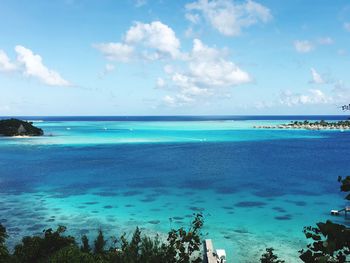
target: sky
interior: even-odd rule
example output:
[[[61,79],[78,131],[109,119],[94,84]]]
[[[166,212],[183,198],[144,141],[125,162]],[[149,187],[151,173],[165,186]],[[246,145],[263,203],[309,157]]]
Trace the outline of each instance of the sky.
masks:
[[[255,0],[49,0],[0,0],[0,116],[133,115],[279,115],[318,114],[348,114],[339,107],[350,104],[350,2],[346,0]]]

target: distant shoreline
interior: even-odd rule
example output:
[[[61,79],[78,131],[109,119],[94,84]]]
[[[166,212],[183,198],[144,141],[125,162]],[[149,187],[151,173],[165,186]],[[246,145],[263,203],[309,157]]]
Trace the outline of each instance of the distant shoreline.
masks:
[[[349,115],[342,115],[189,115],[167,116],[99,116],[0,116],[0,119],[12,118],[15,117],[20,119],[32,121],[36,122],[51,121],[235,121],[254,120],[258,121],[269,120],[277,120],[275,121],[284,120],[294,120],[292,121],[301,120],[312,120],[316,121],[325,120],[347,120],[349,117]]]
[[[349,130],[350,128],[350,120],[334,122],[329,122],[322,120],[319,122],[308,122],[310,121],[299,122],[297,121],[286,124],[275,125],[271,125],[253,126],[253,128],[260,129],[296,129],[317,130]]]

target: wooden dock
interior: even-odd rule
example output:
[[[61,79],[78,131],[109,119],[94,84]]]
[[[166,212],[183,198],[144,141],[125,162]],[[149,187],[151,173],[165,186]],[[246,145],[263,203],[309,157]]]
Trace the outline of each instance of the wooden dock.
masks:
[[[204,258],[203,262],[206,263],[217,263],[217,257],[215,255],[212,240],[210,239],[206,239],[204,242],[203,247],[204,245],[204,249],[205,255],[204,253]]]
[[[331,210],[331,215],[339,216],[340,214],[340,213],[344,212],[346,218],[347,216],[347,214],[350,213],[350,206],[346,206],[345,208],[338,210]]]

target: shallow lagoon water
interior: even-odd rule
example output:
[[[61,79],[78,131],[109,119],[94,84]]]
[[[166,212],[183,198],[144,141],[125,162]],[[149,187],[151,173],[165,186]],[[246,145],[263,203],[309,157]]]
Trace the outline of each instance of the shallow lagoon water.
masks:
[[[329,218],[347,224],[343,217],[332,218],[328,215],[330,210],[344,205],[336,177],[349,175],[349,162],[350,132],[330,131],[278,130],[252,129],[254,125],[286,123],[282,120],[162,121],[46,121],[35,123],[44,129],[47,136],[36,138],[0,138],[0,220],[8,228],[10,236],[9,244],[13,245],[20,236],[41,232],[45,228],[65,224],[70,232],[78,237],[85,233],[93,237],[101,226],[109,235],[119,235],[125,231],[129,232],[138,225],[150,233],[165,233],[171,228],[189,224],[194,213],[201,211],[205,217],[205,227],[203,233],[214,240],[215,246],[225,248],[231,260],[235,262],[257,262],[265,247],[274,246],[278,253],[289,262],[299,262],[297,250],[306,246],[301,228]]]

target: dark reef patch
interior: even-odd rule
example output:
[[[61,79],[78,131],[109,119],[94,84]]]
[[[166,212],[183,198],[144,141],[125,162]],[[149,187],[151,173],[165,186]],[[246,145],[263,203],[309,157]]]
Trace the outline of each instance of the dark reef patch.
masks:
[[[134,196],[142,194],[142,192],[140,191],[133,190],[131,191],[127,191],[121,194],[125,197],[127,197]]]
[[[155,225],[160,223],[160,220],[151,220],[147,222],[150,224],[154,224]]]
[[[280,207],[273,207],[272,209],[276,211],[281,213],[285,213],[286,211],[284,208]]]
[[[233,210],[234,208],[230,206],[222,206],[223,209],[228,210]]]
[[[35,224],[27,228],[28,231],[35,231],[44,230],[46,226],[47,225],[41,224]]]
[[[198,212],[203,212],[205,209],[201,207],[192,206],[188,208],[190,209],[190,210]]]
[[[11,227],[7,229],[9,232],[16,232],[17,233],[21,231],[21,229],[17,227]]]
[[[281,220],[282,221],[287,220],[291,220],[292,218],[292,216],[288,214],[280,216],[277,216],[273,217],[277,220]]]
[[[223,194],[233,194],[237,192],[237,189],[236,189],[232,187],[218,187],[220,188],[216,188],[215,191],[216,193]]]
[[[156,200],[156,198],[152,197],[146,197],[140,200],[142,202],[152,202]]]
[[[267,189],[256,191],[253,192],[254,195],[258,197],[269,198],[276,197],[280,197],[286,194],[286,193],[278,189],[271,188],[273,189]]]
[[[297,206],[302,206],[302,207],[307,205],[308,204],[304,201],[297,201],[289,200],[285,200],[286,202],[294,204]]]
[[[90,201],[92,202],[88,202],[82,203],[88,205],[94,205],[99,203],[95,201]]]
[[[110,209],[114,207],[110,205],[109,205],[107,205],[102,208],[106,209]]]
[[[239,202],[235,204],[235,207],[242,207],[240,208],[245,207],[245,208],[248,207],[255,207],[259,208],[265,206],[266,204],[266,203],[258,201],[242,201],[244,202]]]
[[[200,190],[212,188],[215,183],[215,180],[206,178],[207,179],[188,179],[182,183],[180,185],[181,188],[197,189]]]
[[[234,229],[233,232],[241,234],[249,234],[248,230],[242,229]]]
[[[89,230],[87,229],[83,229],[79,230],[79,233],[82,235],[88,234],[89,232]]]
[[[104,197],[109,197],[118,196],[118,193],[114,192],[111,192],[104,191],[100,192],[97,192],[93,194]]]

